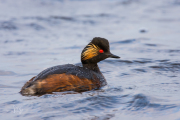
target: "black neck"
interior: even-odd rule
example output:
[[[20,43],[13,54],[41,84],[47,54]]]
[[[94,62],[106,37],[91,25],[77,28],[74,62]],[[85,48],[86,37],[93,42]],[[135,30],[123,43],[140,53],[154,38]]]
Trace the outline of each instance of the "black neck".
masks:
[[[83,67],[85,67],[92,70],[96,72],[100,72],[99,68],[97,64],[97,63],[93,64],[83,64]]]

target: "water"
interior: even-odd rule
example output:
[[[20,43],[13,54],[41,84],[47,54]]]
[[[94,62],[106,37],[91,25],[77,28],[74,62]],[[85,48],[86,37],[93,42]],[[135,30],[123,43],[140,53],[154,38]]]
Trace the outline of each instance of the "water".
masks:
[[[16,119],[15,120],[33,119],[54,120],[58,119],[69,120],[104,120],[108,119],[115,120],[146,120],[163,120],[180,120],[180,57],[180,0],[109,0],[105,1],[100,0],[96,1],[82,0],[27,0],[0,0],[0,92],[0,118],[4,120]],[[109,39],[111,52],[121,57],[119,60],[113,59],[108,59],[99,63],[100,68],[108,82],[107,86],[99,90],[77,93],[69,92],[49,94],[41,96],[32,96],[30,97],[22,96],[18,93],[25,82],[46,68],[67,63],[76,64],[80,64],[80,54],[84,46],[94,37],[103,37]]]

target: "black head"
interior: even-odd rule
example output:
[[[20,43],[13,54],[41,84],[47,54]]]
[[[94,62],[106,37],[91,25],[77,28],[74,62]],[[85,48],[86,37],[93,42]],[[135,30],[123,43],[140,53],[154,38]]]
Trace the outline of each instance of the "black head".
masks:
[[[118,56],[114,55],[110,52],[109,43],[107,39],[98,37],[95,37],[83,50],[81,54],[81,62],[84,64],[91,64],[98,63],[98,62],[110,57],[111,58],[121,58]]]

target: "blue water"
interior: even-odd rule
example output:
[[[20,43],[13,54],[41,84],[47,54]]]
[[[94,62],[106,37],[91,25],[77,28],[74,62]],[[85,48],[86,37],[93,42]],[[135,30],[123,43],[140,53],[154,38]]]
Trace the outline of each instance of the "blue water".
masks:
[[[114,120],[180,120],[180,12],[180,1],[178,0],[79,0],[0,0],[0,95],[0,118],[3,120],[26,120],[30,119],[55,120],[105,120],[109,119]],[[31,96],[29,97],[20,95],[19,92],[24,83],[43,70],[52,66],[70,63],[71,64],[79,64],[81,51],[89,42],[94,37],[103,37],[109,40],[111,52],[121,57],[121,59],[108,59],[99,63],[100,69],[107,80],[108,84],[107,86],[99,90],[90,91],[81,93],[67,92],[48,94],[41,96]]]

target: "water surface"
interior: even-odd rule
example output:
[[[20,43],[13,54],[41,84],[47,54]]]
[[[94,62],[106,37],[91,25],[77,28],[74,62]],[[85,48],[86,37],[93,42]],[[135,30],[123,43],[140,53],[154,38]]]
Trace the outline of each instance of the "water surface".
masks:
[[[0,92],[0,118],[4,120],[17,119],[17,120],[32,119],[54,120],[58,119],[69,120],[104,120],[108,119],[115,120],[146,120],[163,120],[180,120],[180,17],[180,0],[102,0],[98,1],[78,0],[0,0]],[[121,57],[121,59],[108,59],[99,63],[99,67],[107,80],[108,85],[100,90],[91,91],[80,93],[67,92],[61,93],[48,94],[41,96],[32,96],[30,97],[22,96],[18,93],[25,82],[46,68],[57,65],[70,63],[75,64],[80,64],[80,54],[84,46],[94,37],[103,37],[109,40],[111,52]]]

